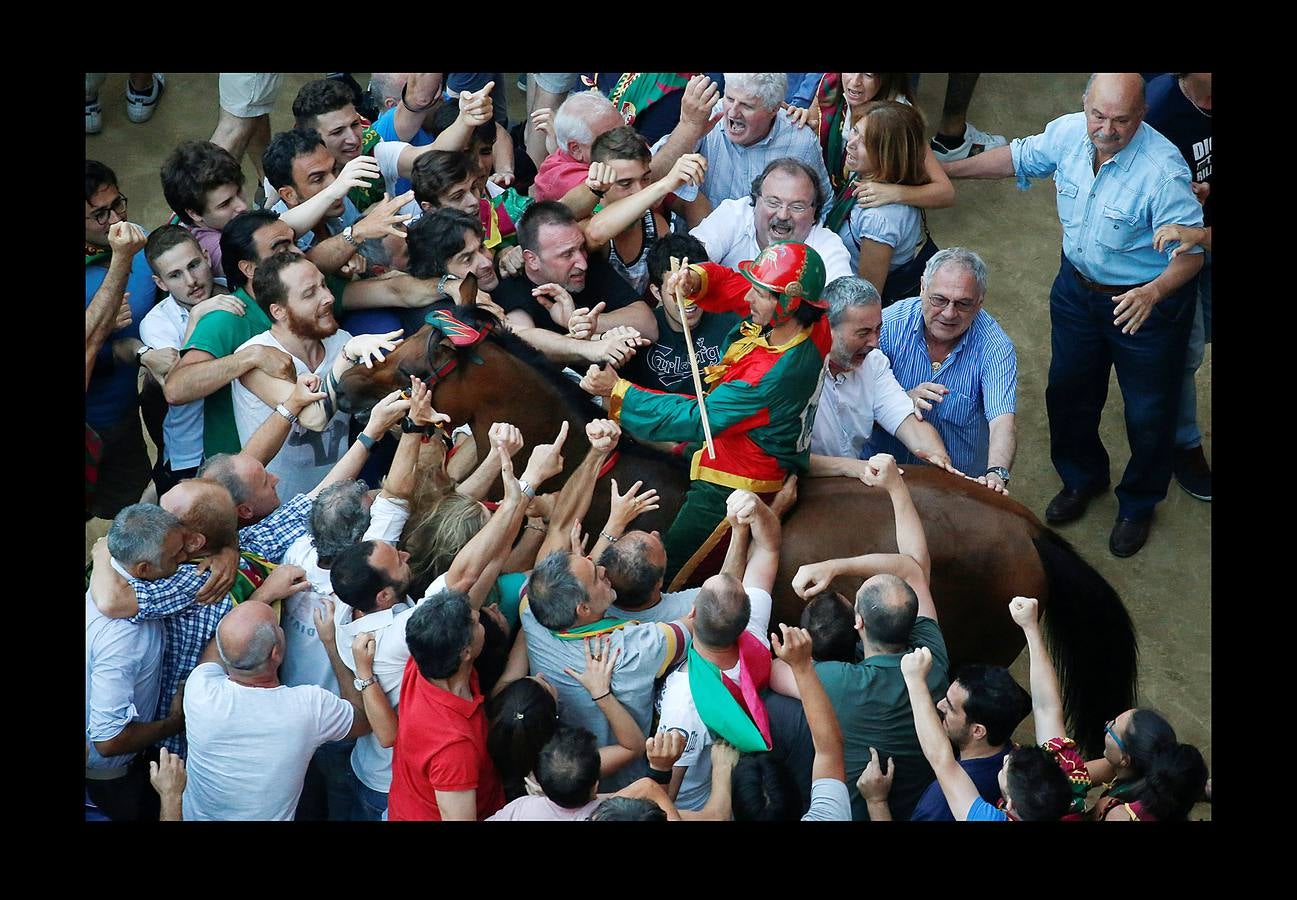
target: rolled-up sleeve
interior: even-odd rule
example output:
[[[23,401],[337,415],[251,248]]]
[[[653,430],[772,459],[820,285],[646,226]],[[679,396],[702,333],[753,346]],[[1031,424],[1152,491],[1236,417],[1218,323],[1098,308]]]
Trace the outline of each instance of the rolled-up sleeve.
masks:
[[[1197,227],[1202,227],[1203,223],[1202,205],[1197,201],[1190,186],[1190,176],[1186,165],[1183,170],[1167,178],[1151,196],[1151,224],[1154,232],[1163,225],[1170,224]],[[1188,253],[1203,253],[1201,245],[1192,248]]]
[[[1009,145],[1018,188],[1024,191],[1030,187],[1029,179],[1046,177],[1054,172],[1063,153],[1062,141],[1076,128],[1069,120],[1085,114],[1072,114],[1053,120],[1041,134],[1012,140]]]
[[[123,646],[98,658],[90,673],[89,714],[87,726],[87,738],[93,742],[107,741],[117,737],[130,722],[141,717],[133,701],[135,681],[142,660]]]

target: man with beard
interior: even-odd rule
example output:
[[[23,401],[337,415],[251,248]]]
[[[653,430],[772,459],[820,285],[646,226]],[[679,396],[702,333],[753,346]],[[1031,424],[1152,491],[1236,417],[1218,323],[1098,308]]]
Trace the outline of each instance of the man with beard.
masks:
[[[877,351],[882,321],[881,297],[867,280],[850,275],[833,280],[824,291],[833,338],[827,372],[817,401],[811,441],[810,476],[861,477],[867,462],[860,457],[876,423],[903,443],[915,455],[936,465],[947,466],[951,462],[941,436],[931,424],[917,419],[914,404],[892,372],[887,356]]]
[[[824,262],[827,277],[830,281],[854,273],[849,253],[838,235],[818,223],[827,197],[819,186],[818,173],[799,158],[786,157],[772,160],[752,183],[750,196],[724,200],[690,233],[707,247],[709,258],[724,266],[735,267],[740,261],[753,259],[772,242],[793,241],[804,243],[816,250]]]
[[[290,251],[276,254],[258,266],[253,281],[257,304],[272,321],[271,329],[251,337],[243,346],[260,343],[286,352],[292,357],[297,375],[316,374],[321,380],[320,390],[329,395],[329,378],[335,379],[375,348],[394,349],[397,334],[353,336],[340,330],[333,314],[334,298],[318,268],[300,254]],[[350,414],[334,410],[324,395],[325,422],[318,428],[304,428],[281,403],[294,387],[290,382],[262,376],[258,371],[244,376],[232,384],[235,417],[241,444],[245,445],[269,415],[280,414],[294,425],[284,445],[265,468],[279,479],[278,491],[281,499],[310,491],[346,452]],[[380,362],[381,352],[373,354]]]

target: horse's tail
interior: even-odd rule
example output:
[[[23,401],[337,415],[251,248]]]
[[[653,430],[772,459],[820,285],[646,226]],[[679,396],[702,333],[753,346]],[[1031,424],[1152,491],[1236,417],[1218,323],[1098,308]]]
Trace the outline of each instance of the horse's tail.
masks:
[[[1138,647],[1133,625],[1119,595],[1103,576],[1081,558],[1067,541],[1046,527],[1032,538],[1048,578],[1049,596],[1044,612],[1047,628],[1047,640],[1057,669],[1071,736],[1088,755],[1101,753],[1104,721],[1135,705]]]

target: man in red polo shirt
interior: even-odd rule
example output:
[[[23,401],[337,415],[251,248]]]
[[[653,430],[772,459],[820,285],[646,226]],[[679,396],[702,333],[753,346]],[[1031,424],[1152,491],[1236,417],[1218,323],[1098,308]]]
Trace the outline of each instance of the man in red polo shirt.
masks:
[[[484,628],[465,594],[448,590],[423,602],[406,623],[406,637],[411,656],[402,681],[400,714],[392,766],[392,777],[387,816],[391,820],[483,820],[503,807],[505,801],[502,784],[486,747],[488,724],[474,663],[483,646]]]

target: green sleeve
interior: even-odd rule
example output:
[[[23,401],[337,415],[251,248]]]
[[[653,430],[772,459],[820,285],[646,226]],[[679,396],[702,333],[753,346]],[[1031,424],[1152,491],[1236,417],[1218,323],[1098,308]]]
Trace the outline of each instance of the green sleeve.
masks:
[[[697,398],[688,395],[657,393],[630,385],[621,400],[619,423],[634,435],[649,440],[677,441],[704,440]],[[713,436],[717,436],[731,427],[767,410],[768,405],[763,387],[763,383],[753,385],[740,381],[721,383],[706,398],[706,407]]]
[[[243,341],[237,339],[244,329],[238,328],[240,317],[224,310],[215,310],[199,320],[183,349],[201,349],[216,358],[232,355]]]

